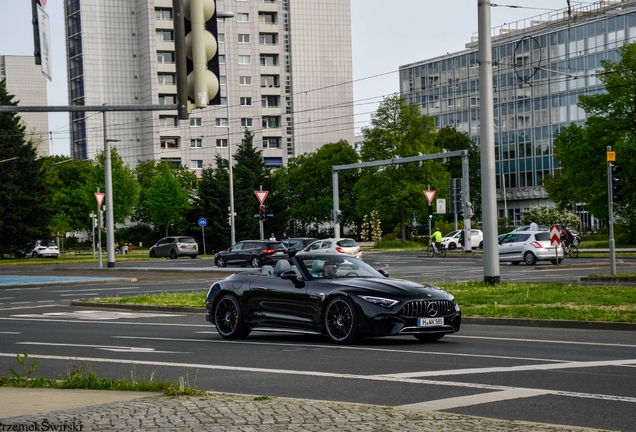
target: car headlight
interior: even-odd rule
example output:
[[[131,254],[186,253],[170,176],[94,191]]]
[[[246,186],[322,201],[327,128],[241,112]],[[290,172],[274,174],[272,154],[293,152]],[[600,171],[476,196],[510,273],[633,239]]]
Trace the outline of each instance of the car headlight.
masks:
[[[396,300],[378,297],[361,295],[357,296],[364,300],[373,304],[384,307],[389,308],[397,304],[399,302]]]

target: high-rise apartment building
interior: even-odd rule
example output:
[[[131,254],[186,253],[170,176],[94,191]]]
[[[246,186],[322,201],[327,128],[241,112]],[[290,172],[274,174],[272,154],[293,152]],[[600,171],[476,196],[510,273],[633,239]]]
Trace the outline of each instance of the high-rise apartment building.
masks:
[[[284,165],[289,157],[316,150],[323,145],[343,139],[354,145],[350,4],[348,0],[216,0],[217,12],[233,12],[233,18],[218,19],[221,105],[192,111],[189,121],[178,121],[177,111],[131,112],[108,112],[105,126],[107,137],[130,166],[135,167],[137,162],[152,159],[169,161],[197,170],[213,164],[216,154],[228,157],[228,145],[233,154],[247,127],[253,132],[255,145],[262,149],[266,164],[273,167]],[[172,0],[65,0],[69,80],[69,98],[72,106],[176,104],[176,73]],[[72,113],[72,157],[91,158],[104,147],[104,128],[102,115],[94,112]]]
[[[594,3],[578,3],[571,8],[553,12],[493,29],[492,49],[493,65],[495,148],[497,184],[498,216],[518,221],[524,211],[535,204],[552,205],[542,185],[543,178],[559,169],[558,162],[553,157],[553,141],[560,130],[571,123],[583,125],[587,114],[576,105],[580,95],[601,93],[604,89],[595,72],[602,68],[600,60],[618,60],[617,49],[624,43],[636,41],[636,0],[613,0]],[[478,41],[474,40],[466,45],[466,50],[406,65],[400,68],[400,90],[408,101],[419,105],[422,113],[434,116],[439,127],[451,126],[467,134],[479,144],[479,86]],[[583,225],[588,226],[594,223],[593,218],[579,207]]]
[[[41,66],[35,64],[34,56],[16,56],[10,55],[0,56],[0,80],[6,80],[6,86],[9,93],[15,96],[14,100],[19,102],[20,106],[47,106],[47,88],[46,79],[42,73]],[[24,112],[18,114],[22,119],[26,127],[25,135],[36,144],[38,155],[43,157],[50,155],[48,113]]]

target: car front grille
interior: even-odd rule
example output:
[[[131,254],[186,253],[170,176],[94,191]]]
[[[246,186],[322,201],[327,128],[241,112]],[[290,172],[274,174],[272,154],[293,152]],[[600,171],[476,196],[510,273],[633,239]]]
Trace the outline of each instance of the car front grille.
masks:
[[[426,301],[422,300],[423,301],[412,301],[406,304],[400,311],[400,315],[404,317],[443,317],[452,315],[454,308],[452,302],[447,300],[430,300]]]

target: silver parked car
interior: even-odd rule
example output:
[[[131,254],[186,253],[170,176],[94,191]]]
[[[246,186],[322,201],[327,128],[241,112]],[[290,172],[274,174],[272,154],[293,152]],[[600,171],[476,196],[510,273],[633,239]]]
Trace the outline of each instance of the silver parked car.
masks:
[[[180,256],[189,256],[194,259],[198,256],[199,250],[198,244],[194,238],[185,236],[172,236],[163,238],[156,243],[150,248],[149,255],[151,258],[160,257],[169,257],[174,260]]]
[[[523,261],[528,265],[534,265],[539,261],[549,261],[557,265],[556,248],[551,244],[549,231],[524,231],[522,232],[512,232],[504,235],[499,239],[499,262],[510,262],[514,265],[517,265]],[[563,246],[559,246],[559,262],[563,260],[564,254]]]
[[[350,238],[328,238],[330,239],[317,240],[302,250],[297,252],[297,254],[312,253],[340,253],[354,256],[359,259],[362,259],[362,250],[355,240]]]

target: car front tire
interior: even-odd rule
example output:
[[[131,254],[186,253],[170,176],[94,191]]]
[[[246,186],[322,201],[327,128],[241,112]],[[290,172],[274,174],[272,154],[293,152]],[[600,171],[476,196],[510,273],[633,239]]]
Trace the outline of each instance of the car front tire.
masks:
[[[230,295],[225,295],[219,300],[214,309],[214,323],[220,336],[226,339],[241,339],[246,337],[250,332],[245,323],[243,317],[243,312],[237,299]]]
[[[483,250],[483,241],[481,241],[479,245],[479,249]]]
[[[153,250],[151,250],[149,255],[151,259],[152,258],[156,258],[156,252]]]
[[[451,242],[450,244],[449,242],[448,249],[450,250],[454,250],[458,247],[457,246],[455,243]]]
[[[524,262],[528,265],[535,265],[537,261],[535,255],[530,252],[527,252],[524,256]]]
[[[216,265],[219,267],[226,267],[226,263],[224,259],[225,258],[219,257],[216,261]]]
[[[170,258],[173,259],[177,259],[178,257],[178,256],[175,250],[173,250],[175,249],[171,250],[170,254]]]
[[[251,263],[252,267],[257,268],[261,266],[259,259],[256,257],[254,257],[251,259]]]
[[[324,320],[323,320],[326,332],[331,341],[340,344],[347,344],[355,342],[358,338],[357,331],[357,319],[354,307],[350,300],[342,296],[338,296],[330,300],[325,310]]]

